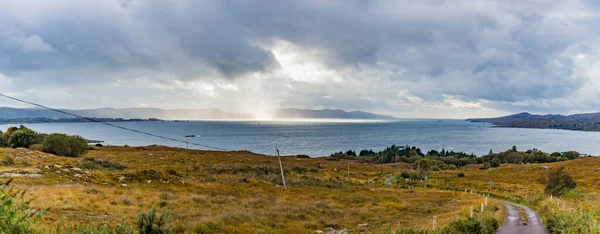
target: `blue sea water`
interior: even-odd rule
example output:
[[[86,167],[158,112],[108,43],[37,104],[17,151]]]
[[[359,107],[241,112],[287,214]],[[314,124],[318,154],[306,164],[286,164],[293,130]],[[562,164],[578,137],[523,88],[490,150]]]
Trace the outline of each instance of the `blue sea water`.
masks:
[[[490,149],[496,152],[507,150],[515,145],[521,150],[536,148],[548,152],[573,150],[592,155],[600,155],[600,132],[583,132],[560,130],[537,129],[495,128],[486,123],[475,123],[459,120],[440,120],[416,119],[393,121],[309,122],[301,121],[269,122],[243,121],[204,121],[182,122],[121,122],[113,124],[121,126],[174,138],[231,150],[249,150],[257,153],[274,155],[276,144],[283,155],[305,154],[311,156],[326,156],[338,151],[369,149],[379,151],[392,144],[418,146],[425,152],[430,149],[462,151],[479,155],[487,154]],[[153,137],[123,130],[96,123],[42,123],[25,125],[35,131],[47,133],[57,132],[84,136],[86,139],[101,140],[110,145],[121,145],[140,146],[158,144],[185,148],[186,144]],[[0,125],[2,130],[15,125]],[[196,138],[185,138],[186,135],[196,135]],[[207,149],[190,145],[189,148]]]

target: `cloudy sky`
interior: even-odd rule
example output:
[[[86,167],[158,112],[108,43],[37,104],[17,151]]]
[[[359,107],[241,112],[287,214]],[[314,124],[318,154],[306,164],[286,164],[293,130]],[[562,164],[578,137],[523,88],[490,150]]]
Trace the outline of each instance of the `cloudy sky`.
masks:
[[[600,7],[592,2],[573,0],[501,0],[497,1],[467,0],[392,1],[360,0],[323,1],[319,0],[216,0],[212,1],[194,0],[3,0],[0,4],[0,92],[58,108],[139,107],[182,108],[219,108],[227,111],[256,112],[282,107],[321,109],[363,110],[403,117],[444,117],[453,118],[494,116],[524,111],[540,113],[600,112]],[[26,107],[12,101],[0,99],[0,106]]]

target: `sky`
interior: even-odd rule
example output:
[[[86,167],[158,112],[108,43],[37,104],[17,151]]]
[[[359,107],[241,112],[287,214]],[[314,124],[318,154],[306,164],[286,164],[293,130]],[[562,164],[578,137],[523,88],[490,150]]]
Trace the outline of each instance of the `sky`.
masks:
[[[600,111],[600,8],[593,1],[565,0],[455,0],[390,1],[368,0],[238,0],[85,0],[3,0],[0,4],[0,93],[58,108],[78,109],[107,107],[120,108],[130,107],[185,108],[217,108],[227,111],[260,114],[275,108],[295,108],[361,110],[410,118],[449,118],[492,117],[520,112],[569,114]],[[0,99],[0,106],[29,107],[9,100]]]

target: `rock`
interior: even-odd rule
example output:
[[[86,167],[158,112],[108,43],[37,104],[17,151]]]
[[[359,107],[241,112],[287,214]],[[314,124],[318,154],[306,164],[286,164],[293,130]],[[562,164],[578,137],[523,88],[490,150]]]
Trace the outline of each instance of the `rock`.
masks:
[[[148,156],[154,156],[154,154],[148,154]]]
[[[118,178],[119,182],[122,182],[126,179],[124,178],[126,177],[122,176]]]
[[[125,187],[124,188],[129,186],[126,184],[121,184],[121,187]]]
[[[333,171],[338,172],[340,171],[336,168],[334,168]]]
[[[149,184],[153,181],[151,180],[150,180],[145,181]]]
[[[358,224],[358,227],[362,227],[367,226],[367,223],[362,223],[364,224]]]
[[[319,163],[318,162],[315,166],[320,169],[323,169],[325,167],[321,164]]]
[[[60,165],[54,165],[54,167],[58,168],[62,168],[62,166]]]
[[[71,170],[78,171],[82,171],[82,169],[76,167],[72,167],[74,168],[71,168]]]
[[[547,166],[540,166],[540,169],[543,170],[549,170],[552,169]]]
[[[78,173],[74,174],[73,176],[78,178],[82,178],[84,176],[81,174],[76,174]]]

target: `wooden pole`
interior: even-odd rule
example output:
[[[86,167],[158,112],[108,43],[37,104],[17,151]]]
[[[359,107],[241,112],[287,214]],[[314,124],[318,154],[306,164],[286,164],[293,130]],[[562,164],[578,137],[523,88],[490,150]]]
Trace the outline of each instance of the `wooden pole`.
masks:
[[[276,146],[276,150],[279,162],[281,172],[282,182],[283,180],[284,191],[286,191],[287,190],[286,183],[284,175],[284,172],[281,159],[280,154],[280,153],[277,147]]]
[[[348,161],[347,168],[347,180],[350,181],[350,165],[348,164],[350,164]]]

